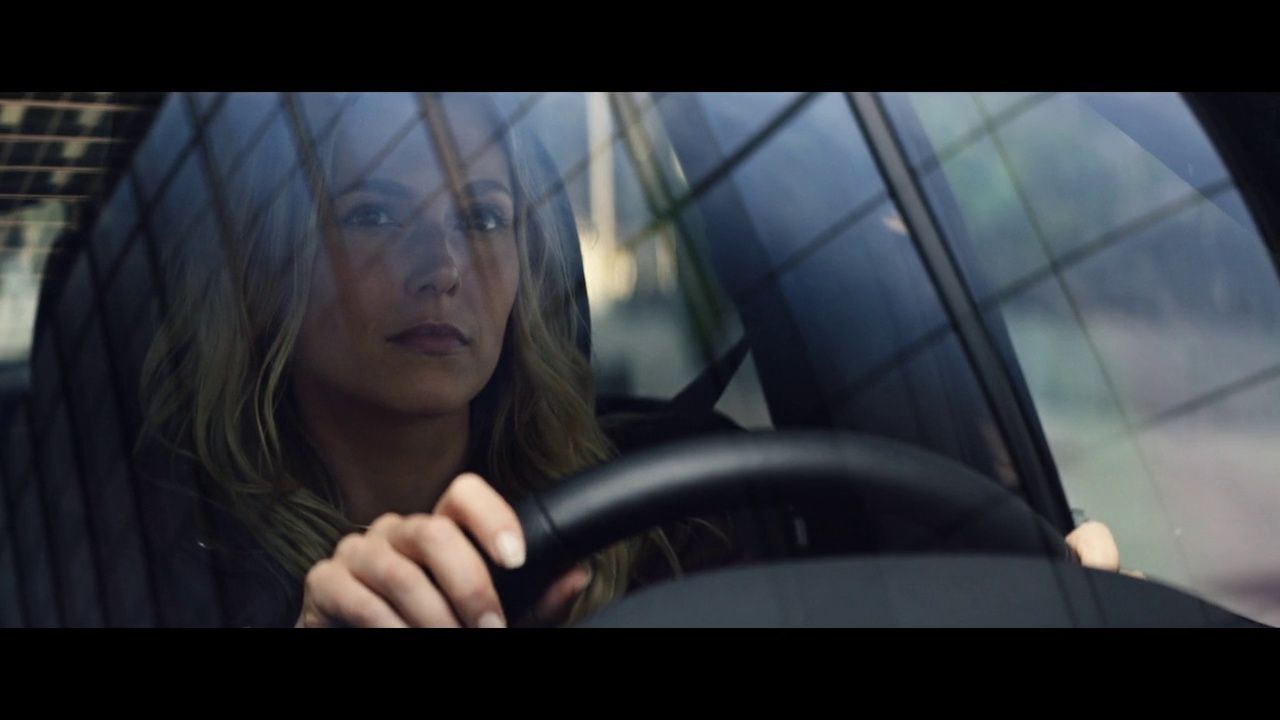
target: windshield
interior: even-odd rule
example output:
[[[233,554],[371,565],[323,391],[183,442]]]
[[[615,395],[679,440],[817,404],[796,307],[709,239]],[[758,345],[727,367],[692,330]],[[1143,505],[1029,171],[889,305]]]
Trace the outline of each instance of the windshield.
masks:
[[[395,480],[403,456],[426,477],[476,471],[513,499],[611,458],[712,433],[831,429],[898,440],[948,457],[1021,499],[1064,535],[1088,519],[1111,528],[1124,566],[1263,622],[1280,622],[1280,568],[1267,550],[1276,544],[1280,342],[1280,287],[1271,250],[1233,174],[1184,98],[1160,93],[9,93],[0,96],[0,423],[4,424],[0,620],[8,626],[259,624],[345,532],[368,527],[385,511],[428,511],[444,488]],[[786,517],[763,546],[822,550],[825,529]]]

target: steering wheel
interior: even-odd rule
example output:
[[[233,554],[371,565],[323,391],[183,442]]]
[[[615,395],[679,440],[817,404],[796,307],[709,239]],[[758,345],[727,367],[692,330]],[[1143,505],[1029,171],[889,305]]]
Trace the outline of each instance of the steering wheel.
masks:
[[[1064,560],[1074,557],[1059,531],[1012,492],[950,458],[901,442],[840,431],[782,431],[709,436],[638,452],[576,475],[515,504],[527,541],[527,564],[514,572],[490,566],[508,617],[522,616],[552,580],[589,555],[648,529],[698,514],[748,506],[781,507],[780,503],[834,509],[859,526],[860,535],[871,540],[867,550],[878,554],[953,553],[1010,554]]]

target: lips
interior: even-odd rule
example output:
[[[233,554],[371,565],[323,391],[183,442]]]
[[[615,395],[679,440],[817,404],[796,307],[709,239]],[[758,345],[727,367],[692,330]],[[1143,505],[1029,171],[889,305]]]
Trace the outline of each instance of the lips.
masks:
[[[456,327],[447,323],[428,322],[413,326],[388,338],[389,342],[416,353],[433,356],[448,355],[459,352],[469,344],[469,339]]]

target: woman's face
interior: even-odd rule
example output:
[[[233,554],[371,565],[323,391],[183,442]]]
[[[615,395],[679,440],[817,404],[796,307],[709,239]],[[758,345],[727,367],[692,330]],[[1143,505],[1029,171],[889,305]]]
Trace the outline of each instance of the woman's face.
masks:
[[[453,413],[465,408],[491,378],[498,361],[518,285],[519,257],[514,228],[515,209],[510,165],[502,145],[492,139],[495,124],[475,108],[445,103],[448,126],[458,151],[454,183],[437,153],[426,122],[419,119],[402,138],[399,132],[422,111],[413,95],[367,96],[348,111],[339,139],[329,184],[333,209],[317,258],[308,302],[293,361],[299,391],[325,393],[397,413],[418,416]]]

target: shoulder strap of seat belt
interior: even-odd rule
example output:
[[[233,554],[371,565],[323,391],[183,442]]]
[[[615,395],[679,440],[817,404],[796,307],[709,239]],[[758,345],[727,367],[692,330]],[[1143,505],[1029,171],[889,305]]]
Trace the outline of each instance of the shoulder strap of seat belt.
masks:
[[[706,412],[713,409],[744,360],[750,347],[748,339],[745,335],[721,357],[710,365],[672,399],[671,407],[679,413]]]

